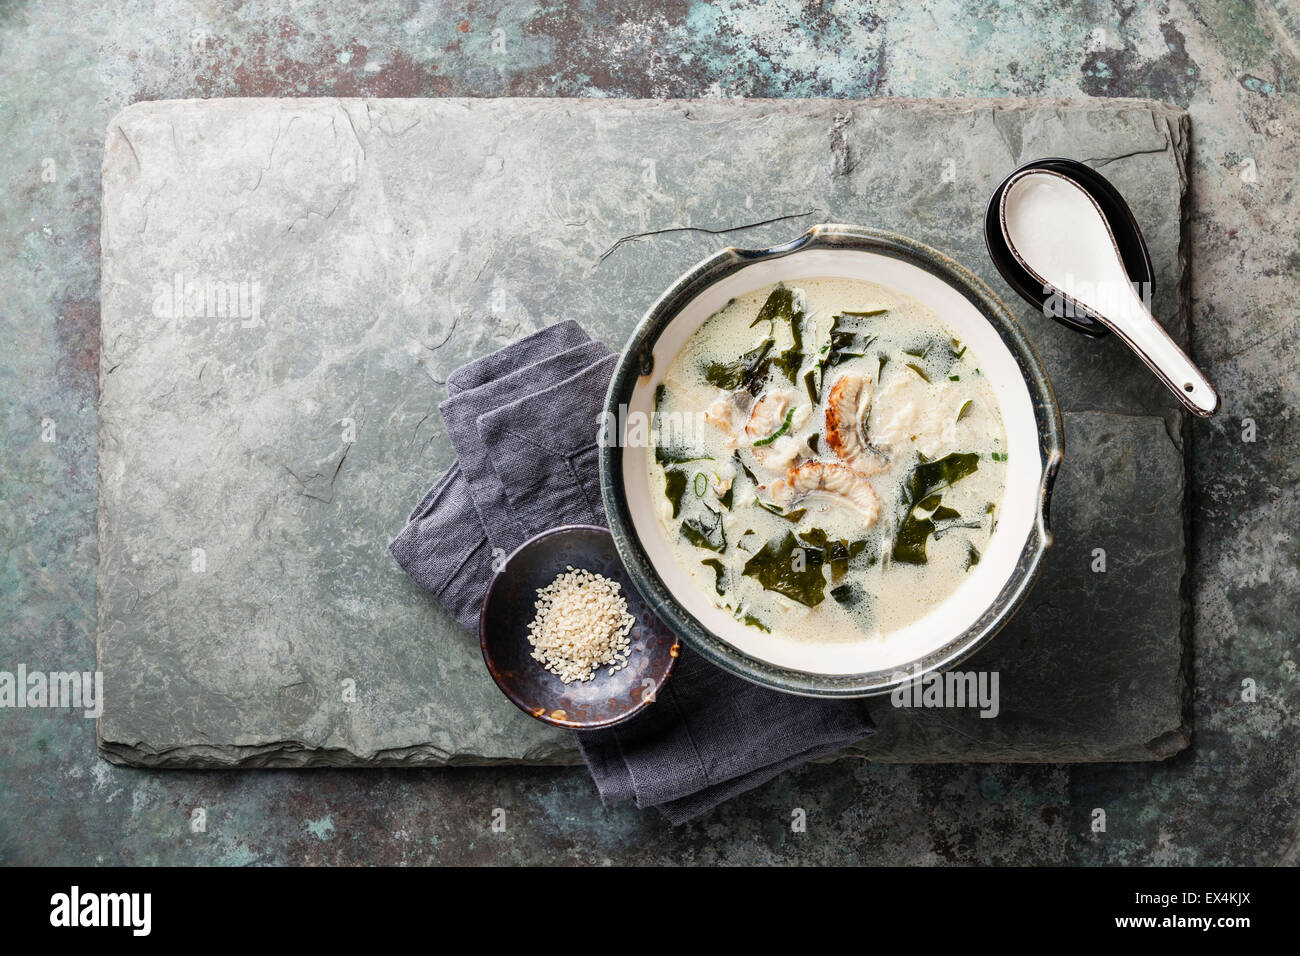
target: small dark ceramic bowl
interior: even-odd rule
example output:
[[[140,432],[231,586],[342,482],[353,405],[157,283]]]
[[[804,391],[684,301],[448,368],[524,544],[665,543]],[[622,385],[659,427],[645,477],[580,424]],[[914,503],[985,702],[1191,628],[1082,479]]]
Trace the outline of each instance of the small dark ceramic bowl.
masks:
[[[627,720],[650,705],[672,672],[680,652],[679,640],[651,611],[628,578],[608,530],[597,526],[571,525],[548,530],[527,541],[509,557],[490,582],[480,616],[480,643],[486,665],[497,685],[514,704],[534,718],[553,725],[577,730],[606,728]],[[590,681],[565,684],[534,659],[528,637],[528,627],[534,618],[538,590],[552,583],[569,566],[594,572],[619,583],[630,613],[637,621],[629,636],[632,652],[626,667],[610,675],[608,668],[599,669]]]
[[[1144,284],[1154,297],[1154,269],[1147,246],[1134,216],[1119,191],[1095,169],[1075,160],[1049,157],[1022,164],[1004,178],[992,195],[986,210],[984,228],[986,247],[996,268],[1018,295],[1038,311],[1044,311],[1045,303],[1054,293],[1044,291],[1042,283],[1034,278],[1015,257],[1008,246],[1001,225],[1001,201],[1010,181],[1021,172],[1040,169],[1057,173],[1074,180],[1092,196],[1109,224],[1123,263],[1131,281]],[[1068,314],[1048,313],[1058,322],[1089,337],[1100,338],[1110,333],[1108,327],[1085,307],[1076,302]]]

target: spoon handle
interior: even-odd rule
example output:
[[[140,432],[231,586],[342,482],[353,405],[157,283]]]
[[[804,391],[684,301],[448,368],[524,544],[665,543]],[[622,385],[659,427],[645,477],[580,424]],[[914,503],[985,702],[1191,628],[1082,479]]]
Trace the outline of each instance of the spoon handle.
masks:
[[[1218,394],[1200,370],[1154,318],[1135,292],[1126,301],[1126,307],[1120,308],[1112,316],[1099,316],[1171,390],[1191,412],[1202,417],[1212,416],[1217,410],[1220,402]]]

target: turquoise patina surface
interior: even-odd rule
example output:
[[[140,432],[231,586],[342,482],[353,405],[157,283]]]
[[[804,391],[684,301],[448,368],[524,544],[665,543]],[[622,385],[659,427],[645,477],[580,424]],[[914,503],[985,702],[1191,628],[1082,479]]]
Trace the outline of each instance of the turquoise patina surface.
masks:
[[[584,773],[573,769],[158,774],[112,767],[97,758],[91,723],[71,711],[0,711],[0,858],[8,862],[475,862],[492,861],[1300,863],[1295,796],[1300,779],[1300,689],[1294,650],[1298,606],[1297,377],[1295,158],[1300,136],[1295,93],[1300,20],[1283,2],[1062,5],[1046,13],[1010,3],[916,5],[899,1],[836,7],[784,3],[431,5],[318,14],[283,1],[232,12],[214,4],[159,3],[128,14],[98,5],[7,4],[0,18],[4,193],[0,208],[5,308],[0,324],[3,463],[0,474],[0,631],[5,661],[48,670],[92,665],[95,622],[99,169],[105,126],[123,106],[140,99],[249,95],[398,96],[479,95],[678,96],[1140,96],[1171,100],[1191,112],[1193,353],[1225,396],[1220,416],[1191,428],[1195,735],[1190,749],[1164,763],[1115,766],[819,766],[806,768],[677,831],[631,808],[602,810]],[[808,810],[808,832],[790,832],[791,807]],[[506,832],[490,831],[493,808],[506,809]],[[1095,808],[1106,810],[1107,832],[1091,832]]]

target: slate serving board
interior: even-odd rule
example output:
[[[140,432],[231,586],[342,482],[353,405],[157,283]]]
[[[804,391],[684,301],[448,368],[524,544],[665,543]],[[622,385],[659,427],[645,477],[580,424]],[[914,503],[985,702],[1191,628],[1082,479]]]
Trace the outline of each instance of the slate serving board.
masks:
[[[855,222],[907,233],[951,253],[1007,298],[1045,359],[1065,412],[1067,452],[1051,514],[1058,541],[1028,604],[1002,634],[962,668],[999,671],[1000,714],[871,706],[881,733],[857,754],[884,761],[1065,761],[1161,759],[1187,745],[1183,413],[1117,341],[1087,342],[1013,300],[985,255],[978,230],[985,201],[1000,178],[1022,160],[1054,154],[1090,161],[1127,195],[1146,234],[1158,272],[1156,313],[1179,341],[1187,338],[1183,224],[1188,118],[1180,109],[1143,101],[917,101],[235,100],[139,103],[109,126],[103,173],[98,652],[106,693],[98,730],[102,755],[119,764],[190,767],[578,762],[571,736],[527,719],[493,688],[475,642],[402,575],[384,548],[410,507],[453,458],[436,409],[451,369],[548,323],[571,317],[616,348],[656,295],[691,264],[724,244],[762,247],[790,239],[817,221]]]

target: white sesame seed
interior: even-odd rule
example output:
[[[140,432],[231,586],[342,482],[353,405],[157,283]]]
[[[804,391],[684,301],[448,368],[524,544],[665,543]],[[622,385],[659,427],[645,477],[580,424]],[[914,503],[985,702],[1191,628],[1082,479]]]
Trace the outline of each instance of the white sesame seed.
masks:
[[[587,570],[574,569],[571,565],[549,585],[537,591],[536,616],[529,626],[529,641],[534,650],[533,657],[565,683],[590,681],[597,670],[608,665],[610,675],[625,667],[630,653],[628,635],[636,623],[628,612],[626,600],[621,596],[619,583]]]

